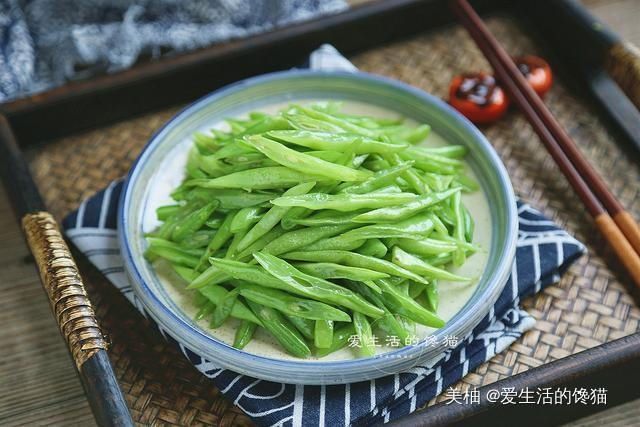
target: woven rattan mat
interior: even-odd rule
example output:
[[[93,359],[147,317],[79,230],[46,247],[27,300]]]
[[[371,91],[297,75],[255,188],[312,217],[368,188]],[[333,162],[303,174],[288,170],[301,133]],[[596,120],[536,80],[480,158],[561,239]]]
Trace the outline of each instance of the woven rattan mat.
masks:
[[[575,195],[522,116],[512,111],[497,124],[483,129],[506,165],[518,195],[564,226],[591,249],[563,278],[559,284],[546,288],[544,292],[524,302],[526,309],[538,319],[536,326],[508,350],[465,377],[458,387],[482,385],[629,334],[639,330],[640,311],[623,283],[631,283],[625,275],[613,273],[620,270]],[[80,263],[88,288],[102,325],[112,341],[110,355],[134,419],[143,424],[206,424],[233,425],[250,422],[202,376],[157,334],[148,329],[146,323],[102,277],[85,264]],[[111,180],[123,176],[152,132],[176,112],[174,108],[57,141],[30,151],[28,155],[33,173],[51,211],[59,218],[76,207],[83,198],[104,187]],[[440,96],[445,96],[452,75],[467,70],[489,70],[488,66],[462,28],[449,28],[368,51],[350,59],[363,70],[396,78]],[[545,98],[549,106],[630,212],[640,213],[640,198],[638,194],[639,168],[621,149],[585,100],[568,93],[560,81]],[[541,52],[509,17],[495,17],[489,20],[490,27],[513,55]]]

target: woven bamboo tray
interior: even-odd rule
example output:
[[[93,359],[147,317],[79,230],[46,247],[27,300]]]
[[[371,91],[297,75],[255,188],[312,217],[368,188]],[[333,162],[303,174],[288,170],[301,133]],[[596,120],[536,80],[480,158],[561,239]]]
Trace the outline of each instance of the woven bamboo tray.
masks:
[[[579,201],[523,117],[511,111],[498,123],[483,129],[507,167],[517,195],[565,227],[589,247],[589,254],[583,257],[567,272],[559,283],[524,301],[524,306],[538,321],[535,327],[507,350],[466,376],[456,387],[461,388],[488,384],[500,379],[633,333],[640,329],[640,310],[635,304],[630,289],[622,284],[631,282],[621,272]],[[79,265],[100,323],[111,342],[110,356],[134,420],[144,425],[250,425],[248,418],[229,402],[174,349],[148,327],[147,322],[86,262],[80,261]],[[85,198],[125,174],[150,135],[179,110],[172,108],[29,149],[26,153],[32,173],[50,211],[60,220]],[[350,59],[362,70],[398,79],[444,98],[453,74],[468,70],[491,70],[462,28],[452,27],[366,51]],[[550,108],[628,210],[636,215],[640,210],[639,188],[640,171],[632,156],[625,153],[585,99],[575,97],[558,80],[545,100]],[[512,54],[545,54],[509,16],[488,18],[490,29]]]

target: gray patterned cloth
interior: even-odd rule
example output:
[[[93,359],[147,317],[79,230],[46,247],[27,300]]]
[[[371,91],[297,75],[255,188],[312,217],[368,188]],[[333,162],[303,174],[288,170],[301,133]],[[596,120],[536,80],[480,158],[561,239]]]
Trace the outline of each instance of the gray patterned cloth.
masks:
[[[98,74],[122,70],[132,66],[141,55],[156,57],[195,49],[228,39],[241,37],[311,18],[322,14],[335,13],[347,8],[345,0],[0,0],[0,102],[18,98],[58,86],[70,80],[89,77]]]

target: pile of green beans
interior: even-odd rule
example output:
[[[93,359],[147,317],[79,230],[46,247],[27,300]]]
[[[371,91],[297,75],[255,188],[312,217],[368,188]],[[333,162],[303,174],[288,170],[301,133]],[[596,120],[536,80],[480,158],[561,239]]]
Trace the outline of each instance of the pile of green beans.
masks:
[[[161,225],[148,235],[146,256],[150,262],[168,262],[193,293],[198,320],[207,319],[213,329],[222,326],[230,318],[236,319],[235,348],[245,348],[259,327],[272,334],[287,352],[299,358],[323,357],[358,340],[354,347],[362,358],[376,354],[375,344],[392,337],[403,346],[418,324],[440,329],[445,323],[438,315],[438,285],[443,282],[472,282],[446,269],[450,266],[459,266],[478,249],[473,243],[474,222],[461,200],[461,193],[477,190],[477,185],[464,174],[465,147],[456,145],[437,147],[417,144],[429,136],[429,125],[409,126],[400,120],[345,114],[338,103],[330,102],[308,106],[292,105],[276,114],[252,113],[244,120],[228,120],[228,130],[195,135],[186,166],[186,180],[171,193],[175,203],[156,209]]]

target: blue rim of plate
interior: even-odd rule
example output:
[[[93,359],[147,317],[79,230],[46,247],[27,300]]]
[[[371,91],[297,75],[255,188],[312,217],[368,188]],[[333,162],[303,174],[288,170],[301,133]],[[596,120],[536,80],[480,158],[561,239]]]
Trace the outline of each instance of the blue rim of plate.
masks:
[[[517,232],[517,211],[515,195],[506,169],[495,151],[481,131],[459,113],[442,100],[419,89],[396,80],[359,71],[355,72],[299,70],[292,70],[275,72],[245,79],[220,88],[202,97],[183,108],[152,135],[133,164],[125,180],[118,207],[117,223],[119,244],[125,263],[125,267],[131,278],[139,287],[134,286],[134,290],[149,313],[169,334],[179,341],[175,335],[190,334],[195,341],[204,340],[203,344],[216,347],[231,357],[236,356],[282,368],[341,368],[376,369],[380,363],[386,359],[389,365],[395,359],[406,357],[424,347],[419,343],[371,357],[336,361],[306,361],[284,360],[254,354],[237,349],[226,343],[185,322],[163,304],[145,283],[131,253],[129,238],[125,232],[127,223],[125,212],[130,200],[130,187],[138,171],[138,167],[153,150],[162,136],[172,127],[205,105],[248,87],[277,80],[306,77],[340,77],[390,86],[398,90],[406,92],[423,101],[434,105],[445,113],[458,126],[471,133],[491,162],[496,167],[501,183],[505,188],[506,206],[509,210],[506,214],[506,232],[505,247],[497,263],[499,267],[495,274],[490,280],[494,283],[493,288],[485,290],[493,307],[510,274],[516,248]],[[464,324],[473,313],[474,306],[468,306],[468,301],[462,310],[452,317],[443,328],[438,329],[432,335],[441,338],[443,329],[453,329],[458,324]],[[477,317],[475,324],[468,328],[468,332],[472,331],[486,314]],[[172,324],[160,318],[158,312],[170,319]],[[390,371],[379,376],[389,375]]]

